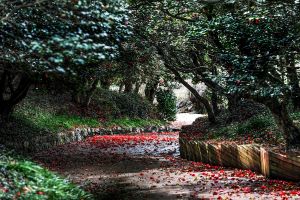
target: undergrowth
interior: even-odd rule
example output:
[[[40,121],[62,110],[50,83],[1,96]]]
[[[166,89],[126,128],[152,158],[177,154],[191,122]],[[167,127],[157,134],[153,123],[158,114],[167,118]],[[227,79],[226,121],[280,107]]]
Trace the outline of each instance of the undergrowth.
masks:
[[[275,144],[280,142],[280,143],[284,142],[283,134],[281,132],[278,128],[273,117],[270,113],[265,113],[258,115],[254,116],[242,122],[235,122],[219,124],[217,126],[211,127],[208,134],[203,135],[203,139],[232,140],[244,140],[248,142],[253,142],[262,143],[266,142]],[[300,126],[300,112],[291,113],[291,117],[298,126]]]
[[[40,166],[32,162],[4,150],[0,150],[0,199],[6,200],[15,199],[28,199],[32,200],[53,199],[71,200],[80,199],[84,200],[87,199],[92,199],[92,196],[77,186],[64,179]]]

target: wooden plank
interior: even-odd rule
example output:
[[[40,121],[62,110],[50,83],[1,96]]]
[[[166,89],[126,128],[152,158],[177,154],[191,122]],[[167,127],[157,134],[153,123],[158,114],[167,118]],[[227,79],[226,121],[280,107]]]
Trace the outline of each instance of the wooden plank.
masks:
[[[200,162],[201,160],[201,153],[199,147],[199,141],[195,141],[194,147],[195,155],[195,160],[196,162]]]
[[[219,154],[220,156],[220,151],[216,145],[208,144],[207,147],[208,155],[209,163],[213,165],[220,165],[221,163],[219,159],[220,158]]]
[[[221,144],[221,162],[223,166],[232,167],[236,167],[236,164],[235,163],[237,162],[236,155],[234,152],[234,148],[230,145],[226,144],[228,145]]]
[[[300,169],[300,159],[299,161],[297,156],[292,156],[284,155],[276,153],[270,151],[269,154],[271,155],[269,156],[273,158],[271,159],[275,159],[286,163],[287,164],[294,165],[295,167],[299,167]]]
[[[186,152],[187,160],[191,160],[192,157],[191,152],[191,145],[190,141],[186,141]]]
[[[273,152],[268,151],[265,149],[256,145],[236,145],[224,144],[218,145],[208,144],[204,142],[200,141],[189,141],[184,139],[180,139],[180,152],[183,157],[189,160],[199,161],[211,164],[245,169],[249,169],[255,171],[261,172],[264,176],[273,178],[277,178],[296,181],[300,181],[300,160],[299,156],[291,155],[284,155]]]
[[[253,147],[249,145],[242,145],[238,146],[239,157],[239,161],[243,169],[249,169],[254,171],[259,172],[261,171],[260,156],[256,155],[261,152],[258,151],[258,150]]]
[[[269,159],[269,155],[268,150],[267,152],[264,148],[260,148],[261,160],[261,172],[264,176],[269,177],[270,177],[270,172]]]
[[[207,148],[207,144],[203,142],[200,142],[199,145],[200,149],[199,147],[201,154],[201,158],[202,158],[201,162],[205,163],[209,163],[209,160]]]
[[[289,160],[286,156],[272,152],[269,152],[270,166],[270,177],[286,179],[288,180],[299,181],[300,179],[300,170],[299,163],[298,163],[294,160]]]
[[[200,148],[201,142],[199,141],[197,141],[197,151],[199,152],[198,156],[199,154],[199,162],[202,162],[203,158],[202,160],[202,154]]]
[[[190,160],[195,161],[199,161],[197,159],[198,155],[197,157],[198,152],[196,146],[197,145],[196,141],[192,141],[191,144],[191,148],[192,146],[191,151],[192,149],[191,155],[192,153],[192,159]]]
[[[185,143],[183,139],[181,138],[179,138],[179,146],[180,154],[181,158],[185,159],[186,158],[185,151]]]

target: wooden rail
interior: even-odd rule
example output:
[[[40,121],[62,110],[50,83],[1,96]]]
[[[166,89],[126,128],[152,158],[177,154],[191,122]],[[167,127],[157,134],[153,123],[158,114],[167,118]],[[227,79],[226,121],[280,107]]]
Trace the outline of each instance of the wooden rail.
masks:
[[[250,144],[246,145],[224,144],[212,144],[206,143],[202,141],[193,140],[189,140],[182,138],[179,139],[180,147],[180,151],[181,157],[193,161],[197,161],[210,164],[243,169],[249,169],[257,172],[262,174],[267,177],[272,178],[282,179],[296,181],[300,181],[300,155],[297,156],[293,155],[284,155],[270,151],[257,145]]]

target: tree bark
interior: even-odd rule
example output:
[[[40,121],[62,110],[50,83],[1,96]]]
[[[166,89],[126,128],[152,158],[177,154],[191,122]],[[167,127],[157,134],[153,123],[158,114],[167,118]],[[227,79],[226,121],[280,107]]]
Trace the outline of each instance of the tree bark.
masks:
[[[220,112],[218,105],[218,96],[216,91],[212,90],[211,102],[213,110],[213,112],[216,114],[214,115],[218,115]]]
[[[124,83],[122,83],[119,85],[119,89],[118,92],[121,93],[122,93],[122,92],[124,88]]]
[[[127,93],[131,93],[133,91],[133,87],[132,80],[129,78],[127,78],[124,83],[125,87],[124,92]]]
[[[153,103],[155,96],[156,92],[159,82],[160,81],[150,81],[146,84],[145,91],[145,96],[147,100],[151,103]]]
[[[73,88],[72,98],[73,102],[82,106],[87,107],[90,105],[91,99],[92,96],[97,88],[97,86],[99,83],[99,79],[96,79],[91,82],[90,82],[87,80],[84,81],[84,83],[81,83],[75,86],[74,90]]]
[[[176,79],[186,87],[195,97],[198,101],[200,103],[204,106],[207,112],[209,121],[211,123],[216,123],[216,120],[215,115],[211,106],[208,100],[200,95],[195,88],[194,88],[181,77],[180,73],[171,67],[165,64],[168,69],[175,75]]]
[[[287,108],[287,103],[286,101],[280,102],[276,99],[273,99],[270,101],[265,102],[265,104],[271,111],[275,119],[277,124],[281,130],[284,134],[287,145],[287,149],[291,149],[300,148],[300,129],[294,124],[292,119],[290,117]]]
[[[0,117],[2,121],[3,121],[7,120],[13,111],[15,106],[25,98],[30,87],[32,82],[31,81],[28,75],[24,74],[15,74],[4,70],[1,75],[0,86]]]
[[[295,111],[300,110],[300,93],[299,78],[297,74],[297,72],[295,64],[295,60],[294,55],[292,55],[287,58],[287,73],[289,81],[289,85],[291,86],[291,97],[293,105],[293,107]]]
[[[195,88],[194,88],[182,78],[179,72],[170,65],[167,62],[167,58],[166,60],[164,52],[162,48],[158,46],[156,46],[156,48],[158,52],[159,55],[163,58],[165,67],[171,71],[175,76],[175,78],[187,88],[195,97],[199,102],[199,103],[203,104],[207,112],[209,122],[213,124],[217,122],[216,121],[215,115],[211,106],[208,100],[200,95]],[[176,60],[178,60],[177,58]]]
[[[137,94],[138,94],[141,86],[141,82],[139,81],[138,80],[135,84],[134,93]]]
[[[233,112],[235,108],[236,108],[238,103],[240,99],[240,97],[236,95],[227,95],[228,104],[228,108],[229,112]]]
[[[95,79],[92,84],[89,90],[86,91],[85,100],[84,105],[85,103],[86,108],[87,107],[90,105],[91,101],[91,99],[97,88],[97,86],[99,83],[99,79]]]

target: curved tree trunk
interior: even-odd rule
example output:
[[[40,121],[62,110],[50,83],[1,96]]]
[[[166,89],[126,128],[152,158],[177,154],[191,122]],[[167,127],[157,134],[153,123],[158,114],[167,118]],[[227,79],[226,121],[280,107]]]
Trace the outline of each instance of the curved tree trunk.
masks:
[[[280,102],[276,99],[272,99],[272,101],[268,101],[264,103],[271,111],[279,127],[284,134],[287,145],[287,149],[300,148],[300,129],[294,124],[292,119],[290,117],[287,109],[287,105],[286,101],[282,102]]]
[[[136,81],[134,91],[135,94],[138,94],[141,86],[141,82],[140,81]]]
[[[77,104],[79,104],[82,106],[87,107],[90,105],[91,99],[92,96],[97,88],[97,86],[99,83],[99,79],[96,79],[91,82],[90,82],[86,80],[85,83],[81,83],[74,88],[72,94],[72,101]]]
[[[5,121],[10,115],[13,111],[14,107],[25,98],[30,87],[32,82],[31,81],[28,75],[24,74],[15,74],[5,70],[1,72],[0,83],[0,118]]]
[[[195,88],[194,88],[182,78],[179,72],[170,65],[167,63],[167,59],[165,57],[164,51],[158,46],[156,46],[158,53],[164,60],[164,64],[166,68],[170,70],[175,76],[175,78],[187,88],[195,97],[199,102],[199,103],[203,104],[207,112],[209,121],[211,123],[216,123],[216,118],[212,108],[208,100],[200,95]],[[179,60],[177,59],[176,59],[177,61]]]
[[[167,68],[171,71],[172,71],[178,81],[184,85],[194,96],[198,101],[200,103],[204,106],[207,112],[209,121],[211,123],[216,123],[216,120],[215,115],[211,106],[208,100],[200,95],[195,88],[194,88],[181,77],[180,73],[171,67],[166,65]]]

